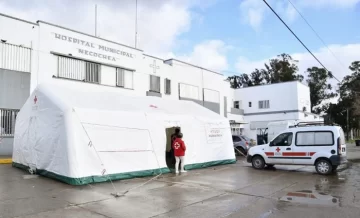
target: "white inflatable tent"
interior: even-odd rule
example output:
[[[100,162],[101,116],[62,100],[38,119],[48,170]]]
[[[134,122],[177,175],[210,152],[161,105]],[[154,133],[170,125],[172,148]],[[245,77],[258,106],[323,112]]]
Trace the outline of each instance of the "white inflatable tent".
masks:
[[[185,169],[192,169],[232,163],[236,161],[234,153],[229,121],[221,116],[195,103],[188,101],[171,100],[155,97],[132,97],[124,96],[114,88],[98,86],[83,83],[63,81],[58,80],[47,84],[42,84],[37,87],[19,112],[16,122],[13,155],[13,166],[34,171],[38,174],[59,180],[68,184],[77,185],[114,180],[154,175],[160,173],[170,172],[166,162],[167,129],[178,125],[181,129],[187,148],[186,154]]]

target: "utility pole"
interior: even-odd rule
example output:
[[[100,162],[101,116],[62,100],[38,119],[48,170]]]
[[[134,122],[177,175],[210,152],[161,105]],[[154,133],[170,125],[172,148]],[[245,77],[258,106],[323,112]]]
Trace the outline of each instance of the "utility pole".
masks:
[[[95,3],[95,37],[97,37],[97,6]]]
[[[136,0],[136,4],[135,19],[135,48],[137,48],[137,0]]]
[[[347,140],[349,140],[349,109],[347,109]]]

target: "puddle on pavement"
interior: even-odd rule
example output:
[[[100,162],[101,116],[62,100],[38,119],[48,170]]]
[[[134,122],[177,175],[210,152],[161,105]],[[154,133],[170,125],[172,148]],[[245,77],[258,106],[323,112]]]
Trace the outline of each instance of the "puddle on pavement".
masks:
[[[23,179],[35,179],[39,177],[38,175],[23,175]]]
[[[340,191],[347,179],[347,175],[339,175],[326,177],[322,177],[317,179],[314,185],[314,188],[310,190],[300,190],[288,192],[287,194],[279,199],[280,201],[303,204],[312,205],[337,206],[341,206],[340,197],[332,195],[335,193]]]
[[[311,190],[299,190],[301,191],[297,191],[289,192],[284,196],[280,198],[280,201],[284,201],[287,202],[304,204],[313,205],[335,206],[340,206],[340,203],[339,198],[329,195],[323,192],[319,192]]]

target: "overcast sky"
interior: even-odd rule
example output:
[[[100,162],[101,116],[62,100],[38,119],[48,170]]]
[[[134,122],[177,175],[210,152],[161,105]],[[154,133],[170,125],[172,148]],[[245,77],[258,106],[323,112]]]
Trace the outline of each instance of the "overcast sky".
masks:
[[[280,53],[288,53],[298,60],[301,74],[308,68],[318,64],[296,40],[272,13],[261,0],[138,0],[138,47],[142,49],[148,54],[158,56],[165,59],[174,57],[227,74],[250,73],[256,67],[262,67],[264,62]],[[330,71],[340,78],[349,73],[347,67],[352,61],[360,60],[360,30],[358,22],[360,18],[360,0],[291,0],[312,25],[330,48],[337,58],[332,55],[301,18],[287,0],[267,0]],[[0,12],[31,21],[42,20],[92,34],[94,33],[94,5],[98,4],[98,36],[133,46],[135,42],[135,0],[105,0],[101,1],[91,0],[0,0]]]

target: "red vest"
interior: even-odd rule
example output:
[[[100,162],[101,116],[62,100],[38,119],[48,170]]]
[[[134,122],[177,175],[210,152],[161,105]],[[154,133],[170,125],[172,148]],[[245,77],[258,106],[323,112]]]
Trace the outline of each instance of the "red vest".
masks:
[[[176,138],[174,141],[172,146],[174,150],[174,155],[177,156],[185,156],[186,147],[184,141],[180,138]]]

